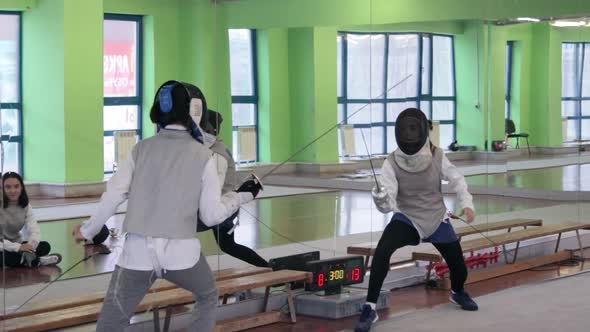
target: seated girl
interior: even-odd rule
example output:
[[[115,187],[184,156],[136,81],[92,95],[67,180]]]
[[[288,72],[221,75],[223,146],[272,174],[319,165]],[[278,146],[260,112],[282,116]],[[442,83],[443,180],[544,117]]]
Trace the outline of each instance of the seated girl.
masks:
[[[14,172],[7,172],[2,176],[3,200],[3,206],[1,206],[0,216],[4,219],[0,225],[0,266],[16,267],[21,266],[32,267],[58,264],[61,260],[60,254],[50,254],[51,247],[49,243],[41,240],[40,228],[33,214],[22,178],[20,175]]]

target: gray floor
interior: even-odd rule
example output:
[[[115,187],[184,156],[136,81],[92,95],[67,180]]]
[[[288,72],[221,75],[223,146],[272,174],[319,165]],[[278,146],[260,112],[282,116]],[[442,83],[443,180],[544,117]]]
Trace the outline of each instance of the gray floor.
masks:
[[[590,273],[586,272],[580,274],[510,289],[476,298],[480,308],[479,312],[466,312],[459,309],[453,304],[442,305],[431,309],[426,309],[395,317],[387,321],[378,323],[372,331],[420,331],[487,332],[508,331],[531,332],[555,332],[559,331],[576,332],[586,332],[590,323]]]

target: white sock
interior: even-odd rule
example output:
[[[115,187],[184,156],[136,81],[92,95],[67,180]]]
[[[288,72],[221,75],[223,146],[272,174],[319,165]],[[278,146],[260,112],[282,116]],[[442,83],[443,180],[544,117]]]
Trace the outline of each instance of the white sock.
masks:
[[[366,302],[366,304],[368,304],[371,308],[372,310],[376,310],[376,304],[374,303]]]

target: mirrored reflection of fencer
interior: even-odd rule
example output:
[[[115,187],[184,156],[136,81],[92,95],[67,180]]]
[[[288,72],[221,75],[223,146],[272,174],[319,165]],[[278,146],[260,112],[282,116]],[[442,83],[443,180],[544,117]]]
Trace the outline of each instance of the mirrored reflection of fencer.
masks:
[[[220,126],[223,120],[222,115],[210,109],[206,116],[201,119],[200,127],[203,129],[203,140],[205,145],[214,153],[213,158],[217,167],[217,171],[223,194],[234,190],[237,185],[237,175],[235,163],[231,153],[227,148],[219,136]],[[203,232],[211,229],[220,248],[223,252],[252,265],[260,267],[269,267],[269,263],[252,249],[236,243],[234,233],[234,220],[239,212],[238,210],[236,213],[228,218],[218,225],[211,227],[207,226],[199,219],[197,228],[198,232]]]
[[[2,202],[0,206],[1,211],[0,218],[0,267],[34,267],[52,265],[58,265],[61,261],[61,255],[56,253],[50,255],[51,245],[46,241],[41,241],[41,230],[38,224],[35,216],[21,175],[15,172],[7,172],[2,175],[1,180]]]
[[[195,236],[198,216],[208,227],[226,219],[236,211],[240,205],[249,202],[259,193],[260,185],[252,181],[245,182],[237,192],[228,192],[222,196],[217,174],[211,151],[195,138],[199,136],[198,122],[207,110],[205,97],[198,88],[190,84],[169,80],[158,89],[150,114],[151,120],[162,128],[155,136],[139,142],[133,149],[128,159],[110,179],[97,211],[88,221],[74,229],[74,237],[79,241],[90,239],[101,230],[107,219],[115,213],[117,206],[128,199],[128,206],[122,230],[126,235],[124,245],[108,289],[97,325],[97,330],[111,332],[124,330],[138,305],[157,277],[164,278],[193,293],[196,302],[189,328],[190,331],[212,331],[215,324],[215,313],[218,296],[214,278],[205,258],[201,256],[200,242]]]
[[[465,310],[473,311],[478,309],[477,305],[464,290],[464,284],[467,277],[467,271],[460,243],[448,218],[441,188],[442,180],[448,181],[452,189],[457,193],[458,203],[467,222],[472,222],[475,216],[472,199],[463,176],[447,158],[441,149],[431,144],[428,137],[430,128],[427,118],[421,110],[411,108],[403,111],[397,118],[395,130],[396,140],[399,148],[389,155],[382,166],[382,186],[374,188],[372,193],[375,204],[382,213],[394,212],[392,219],[385,229],[378,243],[372,263],[367,299],[354,332],[370,331],[371,326],[378,318],[375,308],[383,282],[389,270],[390,259],[395,250],[408,245],[418,245],[421,241],[432,243],[442,255],[449,267],[452,287],[450,300]]]

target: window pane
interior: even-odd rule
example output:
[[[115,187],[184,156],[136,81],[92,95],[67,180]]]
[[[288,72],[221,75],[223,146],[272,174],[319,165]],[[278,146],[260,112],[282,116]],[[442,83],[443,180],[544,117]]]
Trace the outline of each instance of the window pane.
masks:
[[[584,62],[583,66],[582,85],[582,97],[590,97],[590,43],[584,44],[585,46]]]
[[[123,130],[138,129],[138,106],[134,105],[128,105],[124,106],[105,106],[103,114],[103,125],[105,131],[116,130]]]
[[[582,119],[581,121],[582,131],[581,135],[582,135],[581,139],[583,140],[587,140],[590,139],[590,119]]]
[[[418,35],[389,35],[389,47],[387,71],[388,75],[387,86],[388,92],[387,94],[389,98],[401,98],[416,97],[418,94],[418,88],[417,83],[419,78],[418,69]]]
[[[409,102],[401,103],[388,103],[387,106],[387,122],[395,122],[400,113],[404,110],[408,108],[415,108],[417,103],[413,101]],[[426,114],[428,118],[428,114],[426,113]]]
[[[232,104],[232,126],[255,126],[255,111],[256,107],[252,104]]]
[[[578,101],[562,101],[562,116],[564,117],[573,116],[577,116],[576,108],[578,103]]]
[[[582,105],[582,109],[581,112],[583,116],[590,116],[590,100],[583,100],[581,104]]]
[[[19,155],[19,143],[13,142],[7,144],[4,141],[4,150],[5,148],[4,155],[5,158],[4,163],[4,171],[6,172],[11,171],[16,172],[20,172]]]
[[[112,172],[115,161],[115,151],[114,136],[110,136],[108,137],[104,137],[103,139],[104,157],[104,162],[103,166],[105,172]]]
[[[238,143],[238,134],[237,130],[232,130],[232,156],[235,161],[239,161],[238,154],[237,141]]]
[[[454,102],[452,101],[434,101],[432,102],[433,108],[433,120],[454,120]]]
[[[454,96],[453,77],[453,70],[452,63],[453,65],[452,52],[452,43],[453,39],[451,37],[433,36],[433,90],[432,92],[433,96]]]
[[[568,120],[567,123],[567,140],[570,141],[577,140],[578,138],[578,131],[579,121],[577,120]]]
[[[562,97],[574,97],[578,95],[577,85],[579,74],[578,68],[580,58],[581,60],[581,55],[580,50],[577,44],[564,43],[562,46]]]
[[[348,77],[347,80],[347,94],[349,99],[358,99],[383,98],[384,53],[385,43],[385,35],[353,34],[346,34],[348,51],[347,68]]]
[[[427,118],[430,118],[430,116],[431,102],[429,101],[421,101],[420,103],[420,107],[419,107],[421,111],[425,114]]]
[[[388,126],[387,129],[387,144],[386,153],[390,153],[397,149],[397,144],[395,136],[395,127],[393,126]]]
[[[0,14],[0,97],[0,101],[4,103],[12,103],[19,102],[19,27],[19,15],[9,15]]]
[[[231,92],[232,96],[245,96],[254,95],[253,79],[252,44],[252,32],[248,29],[229,29],[230,70],[231,76]]]
[[[342,143],[342,131],[340,127],[338,127],[337,132],[338,141],[338,145],[339,157],[343,157],[344,155],[344,153]]]
[[[138,24],[132,21],[112,20],[104,20],[104,45],[103,64],[104,84],[103,88],[105,97],[137,96],[136,78],[137,76],[137,54],[138,50],[137,45]]]
[[[18,110],[14,109],[2,109],[2,129],[3,135],[18,136],[19,134],[19,127]]]
[[[422,37],[422,88],[421,86],[422,95],[430,95],[430,74],[431,70],[430,65],[430,59],[431,39],[428,37]]]
[[[439,128],[440,132],[440,144],[442,149],[447,149],[449,145],[453,142],[453,125],[445,125],[441,124]]]
[[[342,104],[338,104],[337,109],[337,119],[338,123],[343,123],[344,119],[344,105]]]
[[[343,75],[342,70],[342,59],[343,55],[342,50],[342,36],[338,34],[337,39],[337,96],[340,97],[343,95],[342,82],[343,77],[341,76]]]
[[[355,146],[355,156],[366,156],[368,155],[367,151],[367,147],[365,145],[365,140],[368,147],[369,145],[369,151],[371,151],[371,138],[372,138],[371,134],[371,130],[367,128],[354,128],[353,130],[354,134]],[[364,135],[364,141],[363,138],[363,133]],[[362,133],[361,130],[362,129]]]
[[[512,50],[513,46],[512,42],[508,42],[506,46],[505,57],[505,118],[508,119],[509,115],[511,95],[511,90],[510,92],[511,84],[512,62]]]
[[[383,143],[384,132],[383,127],[372,127],[370,131],[370,142],[366,143],[370,144],[369,149],[370,150],[372,155],[380,154],[384,154],[385,153]],[[369,140],[369,137],[367,137],[367,133],[365,131],[365,138]]]
[[[350,103],[352,104],[348,104],[348,124],[368,124],[372,123],[383,122],[383,104],[377,103],[366,105],[368,104],[354,104]]]

